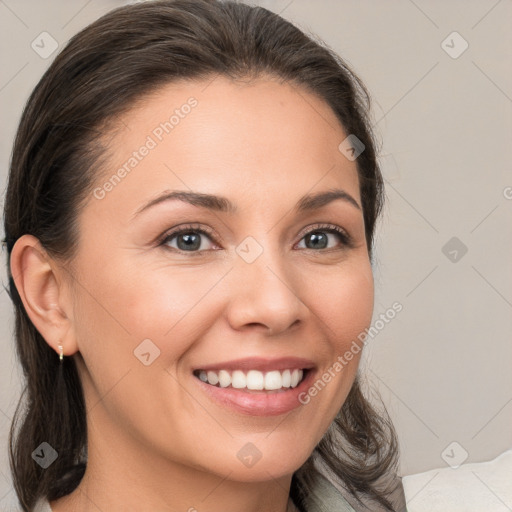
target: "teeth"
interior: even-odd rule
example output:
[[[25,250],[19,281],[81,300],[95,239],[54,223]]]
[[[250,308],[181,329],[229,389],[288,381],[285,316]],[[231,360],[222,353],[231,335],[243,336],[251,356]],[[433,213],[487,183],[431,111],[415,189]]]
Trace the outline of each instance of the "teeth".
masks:
[[[262,390],[278,390],[284,388],[295,388],[303,378],[303,370],[296,369],[292,370],[288,369],[283,371],[270,371],[265,373],[255,370],[251,370],[246,373],[240,370],[236,370],[231,373],[225,370],[215,371],[200,371],[198,375],[199,379],[214,386],[218,385],[223,388],[231,386],[237,389]]]
[[[282,386],[287,388],[291,386],[291,371],[289,370],[285,370],[282,374]]]
[[[265,374],[264,386],[266,390],[273,390],[280,389],[282,386],[282,377],[280,372],[278,371],[272,371]]]
[[[264,378],[263,373],[259,371],[252,370],[247,373],[247,389],[254,390],[260,390],[264,389]]]
[[[246,386],[246,378],[245,374],[241,371],[234,371],[231,378],[231,384],[233,388],[239,388],[237,389],[245,388]]]
[[[230,385],[231,383],[231,378],[230,374],[226,371],[225,370],[221,370],[218,375],[218,378],[220,387],[226,387]]]
[[[302,377],[298,372],[297,370],[294,370],[291,375],[291,387],[293,388],[297,386],[299,381]]]
[[[218,374],[212,371],[208,371],[206,375],[207,375],[207,382],[211,383],[209,384],[216,385],[219,381]]]

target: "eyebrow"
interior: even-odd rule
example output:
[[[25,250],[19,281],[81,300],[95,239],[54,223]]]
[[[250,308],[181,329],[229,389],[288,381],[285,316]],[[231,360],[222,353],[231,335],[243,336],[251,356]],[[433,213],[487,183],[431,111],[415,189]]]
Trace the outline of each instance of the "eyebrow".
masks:
[[[215,211],[233,214],[238,212],[237,206],[228,199],[224,197],[210,194],[187,191],[168,191],[168,190],[146,203],[133,214],[132,218],[158,204],[174,200],[178,200],[199,207]],[[318,193],[305,195],[299,200],[295,206],[295,211],[298,213],[316,210],[330,203],[335,200],[341,200],[361,210],[360,205],[352,196],[342,189],[332,189]]]

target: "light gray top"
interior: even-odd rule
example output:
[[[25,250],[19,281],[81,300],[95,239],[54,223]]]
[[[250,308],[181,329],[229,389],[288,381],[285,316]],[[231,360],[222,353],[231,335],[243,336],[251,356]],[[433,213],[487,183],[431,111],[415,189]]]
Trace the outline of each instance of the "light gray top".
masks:
[[[52,512],[49,503],[46,499],[41,499],[36,505],[34,509],[34,512]]]

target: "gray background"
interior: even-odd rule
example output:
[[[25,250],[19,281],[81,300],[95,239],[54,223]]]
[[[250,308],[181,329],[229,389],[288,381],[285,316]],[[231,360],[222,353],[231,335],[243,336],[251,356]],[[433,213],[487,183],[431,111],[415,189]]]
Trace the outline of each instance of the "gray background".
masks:
[[[512,310],[512,176],[511,169],[512,143],[512,1],[372,0],[271,0],[257,2],[318,35],[345,58],[366,83],[374,98],[374,121],[382,145],[382,161],[388,200],[377,238],[376,291],[375,320],[398,300],[404,309],[367,344],[362,366],[372,386],[380,392],[400,437],[402,476],[448,465],[450,460],[472,462],[490,460],[512,446]],[[26,98],[56,54],[43,59],[30,45],[45,30],[62,46],[72,35],[105,12],[126,2],[101,0],[0,0],[0,36],[2,40],[0,95],[2,118],[0,144],[2,192],[5,186],[14,133]],[[14,502],[7,460],[7,433],[20,390],[20,372],[13,351],[13,315],[9,298],[3,288],[0,292],[0,348],[0,510]],[[465,41],[470,46],[459,56]],[[2,268],[2,282],[8,283]]]

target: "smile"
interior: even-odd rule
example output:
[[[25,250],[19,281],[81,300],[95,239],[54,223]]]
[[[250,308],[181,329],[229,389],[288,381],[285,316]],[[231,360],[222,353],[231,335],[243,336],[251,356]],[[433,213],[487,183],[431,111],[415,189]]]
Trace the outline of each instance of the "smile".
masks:
[[[197,370],[193,372],[193,379],[208,399],[221,408],[240,414],[252,416],[273,416],[285,414],[304,406],[299,398],[311,385],[317,373],[316,369],[297,369],[273,370],[266,372],[255,370],[244,371],[238,370],[229,371],[225,370],[214,371]],[[248,386],[257,389],[249,389]]]

